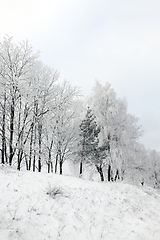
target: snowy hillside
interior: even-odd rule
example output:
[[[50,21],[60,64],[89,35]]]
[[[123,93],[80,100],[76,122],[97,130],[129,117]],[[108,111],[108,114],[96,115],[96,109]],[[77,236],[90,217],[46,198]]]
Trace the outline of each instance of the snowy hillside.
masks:
[[[160,240],[160,193],[155,190],[144,187],[137,187],[123,183],[104,183],[89,181],[71,177],[42,173],[22,172],[18,172],[12,168],[4,166],[0,166],[0,240],[47,240],[51,239],[56,240],[110,240],[114,239],[137,240]]]

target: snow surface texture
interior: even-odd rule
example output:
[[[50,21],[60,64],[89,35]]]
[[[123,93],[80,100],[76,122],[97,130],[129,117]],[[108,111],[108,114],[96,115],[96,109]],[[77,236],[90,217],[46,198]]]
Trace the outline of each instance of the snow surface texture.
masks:
[[[143,187],[137,187],[120,182],[116,183],[104,183],[89,181],[72,177],[43,173],[23,172],[19,172],[10,167],[2,166],[0,168],[0,240],[46,240],[50,239],[55,240],[110,240],[115,239],[119,240],[123,239],[128,240],[160,240],[160,193],[154,189]]]

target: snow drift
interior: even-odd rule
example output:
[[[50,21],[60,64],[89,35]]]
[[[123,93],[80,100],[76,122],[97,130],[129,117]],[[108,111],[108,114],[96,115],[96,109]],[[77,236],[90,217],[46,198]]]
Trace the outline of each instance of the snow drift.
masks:
[[[114,239],[137,240],[160,240],[160,193],[156,190],[150,188],[133,186],[121,182],[115,183],[105,183],[89,181],[72,177],[43,173],[23,172],[19,172],[8,166],[0,166],[0,173],[0,240],[47,240],[51,239],[56,240],[110,240]]]

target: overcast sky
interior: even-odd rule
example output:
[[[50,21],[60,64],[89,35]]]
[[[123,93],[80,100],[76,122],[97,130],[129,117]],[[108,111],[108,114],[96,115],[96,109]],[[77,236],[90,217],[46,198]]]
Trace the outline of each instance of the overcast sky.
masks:
[[[126,97],[128,104],[128,111],[140,118],[140,122],[144,130],[144,136],[140,139],[146,146],[160,151],[160,0],[55,0],[0,0],[0,42],[6,34],[12,36],[15,42],[22,41],[28,39],[30,43],[35,51],[40,50],[42,61],[60,72],[60,79],[65,79],[69,81],[73,84],[81,87],[84,95],[89,94],[94,84],[95,78],[103,84],[109,82],[116,92],[118,97]]]

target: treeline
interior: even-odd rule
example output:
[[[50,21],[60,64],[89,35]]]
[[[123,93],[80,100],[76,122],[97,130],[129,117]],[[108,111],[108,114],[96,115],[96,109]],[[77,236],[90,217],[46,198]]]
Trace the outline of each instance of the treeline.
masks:
[[[75,97],[78,96],[78,89],[65,82],[61,84],[57,83],[58,77],[58,73],[43,64],[39,59],[39,55],[33,53],[32,49],[26,41],[18,45],[13,43],[11,38],[6,38],[0,46],[0,104],[1,146],[1,159],[2,163],[15,164],[20,171],[21,164],[25,162],[26,170],[41,171],[42,165],[47,164],[48,166],[48,173],[53,167],[51,159],[53,159],[52,152],[54,152],[54,158],[56,158],[56,163],[63,163],[65,154],[69,151],[69,143],[73,141],[75,128],[74,123],[77,108],[74,101]]]
[[[19,171],[22,168],[29,170],[41,172],[43,166],[49,172],[53,172],[62,174],[63,168],[63,163],[68,160],[75,164],[79,163],[79,176],[83,175],[83,170],[86,166],[90,166],[93,171],[97,171],[100,175],[101,182],[105,180],[106,172],[108,181],[127,178],[131,178],[136,179],[137,173],[142,182],[147,177],[142,174],[146,171],[157,187],[159,183],[160,157],[156,151],[150,151],[143,148],[138,142],[138,140],[142,133],[137,118],[127,112],[127,104],[125,100],[117,98],[115,93],[108,82],[104,87],[97,81],[91,95],[84,101],[80,96],[80,92],[78,88],[73,86],[68,82],[59,83],[59,76],[58,72],[46,66],[40,61],[40,57],[38,53],[35,54],[27,41],[20,44],[13,43],[12,38],[6,37],[0,45],[0,138],[1,164],[15,165]]]

